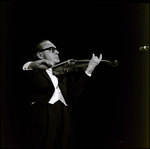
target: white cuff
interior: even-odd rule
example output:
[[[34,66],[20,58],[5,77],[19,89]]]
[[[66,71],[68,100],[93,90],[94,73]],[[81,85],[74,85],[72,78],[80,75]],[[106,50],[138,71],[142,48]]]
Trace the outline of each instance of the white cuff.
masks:
[[[90,78],[92,74],[90,74],[85,71],[86,75],[87,74]]]
[[[24,70],[34,70],[32,68],[28,68],[29,66],[32,62],[28,62],[24,64],[22,68]]]

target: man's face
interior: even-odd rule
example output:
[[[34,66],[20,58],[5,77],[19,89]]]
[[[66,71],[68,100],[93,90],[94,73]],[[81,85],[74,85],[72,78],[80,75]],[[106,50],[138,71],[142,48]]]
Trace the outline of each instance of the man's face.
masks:
[[[60,62],[59,56],[59,52],[57,50],[55,45],[49,41],[46,41],[40,44],[40,46],[41,46],[43,50],[39,52],[43,53],[42,54],[44,59],[50,60],[51,65],[53,65]]]

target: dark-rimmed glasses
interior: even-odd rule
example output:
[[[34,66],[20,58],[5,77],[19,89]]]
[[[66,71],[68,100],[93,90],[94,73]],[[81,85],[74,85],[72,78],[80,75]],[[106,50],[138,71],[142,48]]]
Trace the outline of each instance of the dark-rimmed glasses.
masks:
[[[39,52],[41,52],[47,50],[48,50],[52,53],[53,53],[58,49],[54,47],[50,47],[48,48],[47,48],[39,50]]]

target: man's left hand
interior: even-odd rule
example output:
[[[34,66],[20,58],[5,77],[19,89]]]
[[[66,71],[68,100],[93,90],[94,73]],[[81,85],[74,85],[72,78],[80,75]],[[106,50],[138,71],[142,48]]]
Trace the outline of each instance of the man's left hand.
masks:
[[[100,62],[102,59],[102,54],[100,54],[99,59],[96,55],[95,57],[95,54],[92,54],[92,56],[91,60],[90,60],[87,68],[86,71],[88,74],[92,74],[92,73],[95,68]]]

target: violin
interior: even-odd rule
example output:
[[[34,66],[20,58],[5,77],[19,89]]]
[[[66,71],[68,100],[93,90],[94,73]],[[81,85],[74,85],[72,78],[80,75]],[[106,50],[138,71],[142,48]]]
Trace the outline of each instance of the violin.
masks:
[[[88,59],[77,60],[75,59],[69,59],[67,60],[52,66],[51,68],[52,68],[54,74],[56,75],[60,75],[65,74],[72,71],[85,71],[87,67],[90,60]],[[99,62],[104,62],[112,66],[112,67],[116,67],[118,65],[118,61],[116,60],[112,61],[108,60],[102,60]]]

